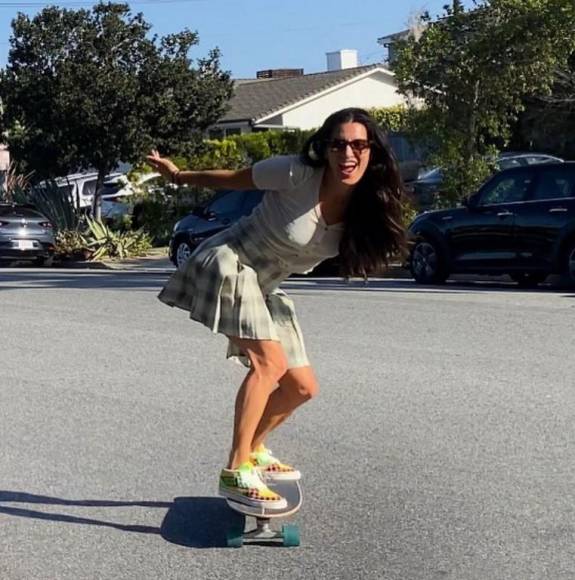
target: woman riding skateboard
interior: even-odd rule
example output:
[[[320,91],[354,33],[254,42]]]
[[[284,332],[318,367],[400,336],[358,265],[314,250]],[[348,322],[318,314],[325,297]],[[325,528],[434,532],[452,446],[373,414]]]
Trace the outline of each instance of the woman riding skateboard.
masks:
[[[267,486],[266,481],[300,479],[300,473],[292,466],[277,459],[264,444],[269,433],[287,419],[298,406],[314,397],[318,391],[317,381],[307,356],[293,304],[279,286],[290,274],[308,272],[327,258],[339,255],[341,273],[346,276],[365,276],[381,271],[392,257],[404,252],[406,243],[402,220],[402,182],[396,162],[383,133],[369,114],[362,109],[350,108],[332,114],[318,131],[308,139],[300,156],[280,156],[261,161],[243,170],[181,171],[168,159],[153,151],[147,158],[150,165],[175,184],[226,189],[260,189],[266,191],[263,200],[250,216],[243,218],[228,229],[204,241],[193,253],[184,269],[175,273],[159,295],[161,302],[187,310],[191,318],[229,338],[228,356],[246,364],[250,368],[237,394],[232,446],[227,466],[220,472],[219,495],[247,504],[282,510],[286,501]]]

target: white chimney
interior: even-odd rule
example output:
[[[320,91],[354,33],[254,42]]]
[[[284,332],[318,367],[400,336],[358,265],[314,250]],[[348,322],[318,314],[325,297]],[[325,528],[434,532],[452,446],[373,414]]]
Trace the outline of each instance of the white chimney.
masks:
[[[345,69],[358,67],[358,51],[354,49],[344,49],[334,52],[326,53],[327,59],[327,67],[328,71],[335,71]]]

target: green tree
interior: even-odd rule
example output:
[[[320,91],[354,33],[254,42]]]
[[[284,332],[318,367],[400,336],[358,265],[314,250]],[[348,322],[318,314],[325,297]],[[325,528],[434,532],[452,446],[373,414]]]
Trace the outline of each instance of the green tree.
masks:
[[[198,35],[188,30],[161,38],[150,36],[150,27],[141,14],[133,15],[127,4],[97,4],[90,10],[71,10],[54,7],[46,8],[33,18],[20,13],[12,24],[13,31],[7,66],[0,78],[0,97],[4,104],[3,128],[13,156],[22,161],[40,177],[50,177],[81,169],[96,168],[99,182],[121,161],[136,162],[154,145],[169,154],[193,151],[204,130],[221,116],[232,93],[232,84],[228,74],[220,70],[218,50],[212,50],[206,58],[193,61],[189,58],[190,49],[198,43]]]
[[[572,0],[484,0],[476,3],[475,10],[465,11],[459,1],[445,8],[444,18],[432,23],[428,15],[423,16],[426,26],[421,34],[399,43],[397,60],[394,66],[400,91],[426,110],[420,118],[419,135],[425,135],[435,147],[434,162],[443,165],[446,175],[445,202],[451,204],[470,192],[489,172],[498,149],[508,142],[512,124],[523,109],[526,96],[537,94],[548,94],[553,83],[555,71],[564,66],[575,47],[575,5]]]
[[[554,82],[550,94],[536,95],[527,100],[525,110],[521,115],[519,121],[514,127],[511,147],[516,148],[531,147],[538,150],[547,151],[568,159],[575,159],[575,141],[572,137],[575,133],[575,53],[572,53],[568,67],[556,71]]]

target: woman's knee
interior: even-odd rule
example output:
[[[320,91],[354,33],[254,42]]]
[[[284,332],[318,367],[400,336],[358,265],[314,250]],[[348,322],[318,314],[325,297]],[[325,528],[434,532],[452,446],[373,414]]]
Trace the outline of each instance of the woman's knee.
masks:
[[[297,388],[299,396],[306,401],[308,401],[316,397],[319,393],[319,385],[315,379],[312,381],[307,381],[303,383],[298,384]]]
[[[292,396],[296,397],[303,402],[308,401],[316,397],[319,393],[319,385],[313,373],[309,367],[301,368],[290,369],[284,376],[280,382],[280,386],[288,391]]]

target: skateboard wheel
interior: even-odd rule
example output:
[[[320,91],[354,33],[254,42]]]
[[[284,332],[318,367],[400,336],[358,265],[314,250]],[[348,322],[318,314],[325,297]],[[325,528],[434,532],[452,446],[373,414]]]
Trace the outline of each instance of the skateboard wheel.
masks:
[[[283,546],[288,547],[296,547],[300,545],[300,536],[299,529],[297,525],[283,525],[282,530]]]
[[[227,547],[239,548],[243,546],[243,542],[244,530],[239,528],[235,529],[235,528],[228,531],[226,538],[226,543]]]

